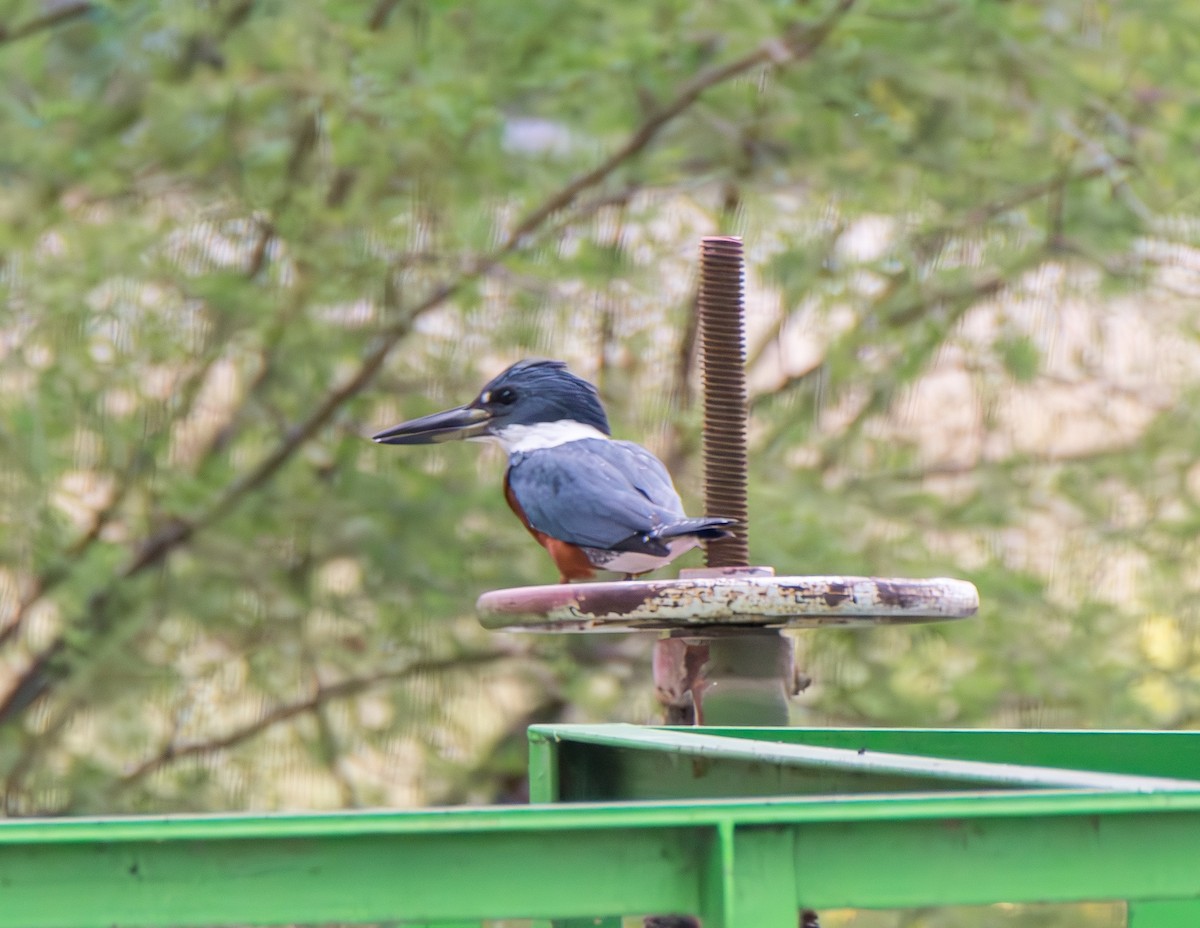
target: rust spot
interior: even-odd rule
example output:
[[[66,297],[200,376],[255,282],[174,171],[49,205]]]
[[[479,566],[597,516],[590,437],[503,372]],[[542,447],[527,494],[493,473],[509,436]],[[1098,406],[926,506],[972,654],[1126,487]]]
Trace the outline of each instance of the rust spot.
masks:
[[[704,670],[708,660],[709,649],[707,643],[693,643],[680,638],[667,638],[656,641],[653,653],[653,671],[658,699],[664,710],[664,717],[668,724],[694,725],[703,723],[702,702],[703,692],[706,685]]]
[[[844,584],[838,583],[832,583],[824,594],[823,598],[826,605],[830,607],[836,607],[841,605],[851,599],[851,593]]]
[[[903,587],[884,580],[876,580],[875,584],[877,589],[879,602],[884,605],[901,608],[905,608],[921,604],[920,598],[915,596]]]
[[[576,605],[580,613],[591,615],[627,614],[641,611],[653,598],[648,598],[644,584],[615,582],[596,584],[577,588]]]

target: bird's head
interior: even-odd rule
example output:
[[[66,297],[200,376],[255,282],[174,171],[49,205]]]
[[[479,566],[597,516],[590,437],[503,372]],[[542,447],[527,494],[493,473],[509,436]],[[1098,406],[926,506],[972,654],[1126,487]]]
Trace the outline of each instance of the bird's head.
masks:
[[[473,401],[469,404],[402,423],[372,436],[374,441],[387,444],[427,444],[452,440],[495,437],[504,441],[504,435],[551,424],[570,423],[596,430],[604,435],[612,434],[595,386],[567,371],[564,362],[548,360],[524,360],[514,364],[487,384]]]

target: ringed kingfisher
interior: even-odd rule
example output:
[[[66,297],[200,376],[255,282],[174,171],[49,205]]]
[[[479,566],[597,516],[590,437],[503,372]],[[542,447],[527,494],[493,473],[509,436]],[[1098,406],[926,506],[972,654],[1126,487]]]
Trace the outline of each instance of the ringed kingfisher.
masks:
[[[702,542],[727,537],[736,520],[718,517],[687,518],[666,467],[651,453],[635,443],[611,439],[609,423],[595,386],[568,371],[564,362],[549,360],[522,360],[498,375],[468,404],[405,422],[374,435],[373,441],[386,444],[427,444],[457,439],[496,440],[509,456],[504,488],[508,505],[555,562],[562,583],[592,578],[598,569],[626,574],[626,579],[657,569]]]

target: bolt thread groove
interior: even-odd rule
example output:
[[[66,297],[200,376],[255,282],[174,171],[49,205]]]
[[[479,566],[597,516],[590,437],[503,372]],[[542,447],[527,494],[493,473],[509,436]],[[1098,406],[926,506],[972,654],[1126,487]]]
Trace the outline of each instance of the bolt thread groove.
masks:
[[[749,565],[747,482],[748,465],[747,436],[748,393],[745,374],[746,346],[743,295],[744,258],[742,240],[734,237],[714,236],[702,239],[698,308],[699,312],[704,392],[705,513],[737,519],[741,524],[736,537],[708,544],[708,565],[715,568]]]

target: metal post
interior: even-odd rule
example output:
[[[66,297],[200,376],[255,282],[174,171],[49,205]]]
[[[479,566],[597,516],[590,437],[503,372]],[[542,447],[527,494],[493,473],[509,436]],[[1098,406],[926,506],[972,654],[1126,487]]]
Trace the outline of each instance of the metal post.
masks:
[[[715,235],[702,239],[698,306],[704,390],[705,513],[738,519],[740,524],[735,537],[707,544],[708,570],[681,572],[681,577],[711,577],[774,574],[770,568],[749,567],[748,480],[746,350],[744,299],[744,256],[741,238]],[[793,642],[775,629],[733,629],[717,633],[673,631],[656,643],[654,658],[655,683],[667,725],[719,724],[788,725],[788,699],[793,683]]]

